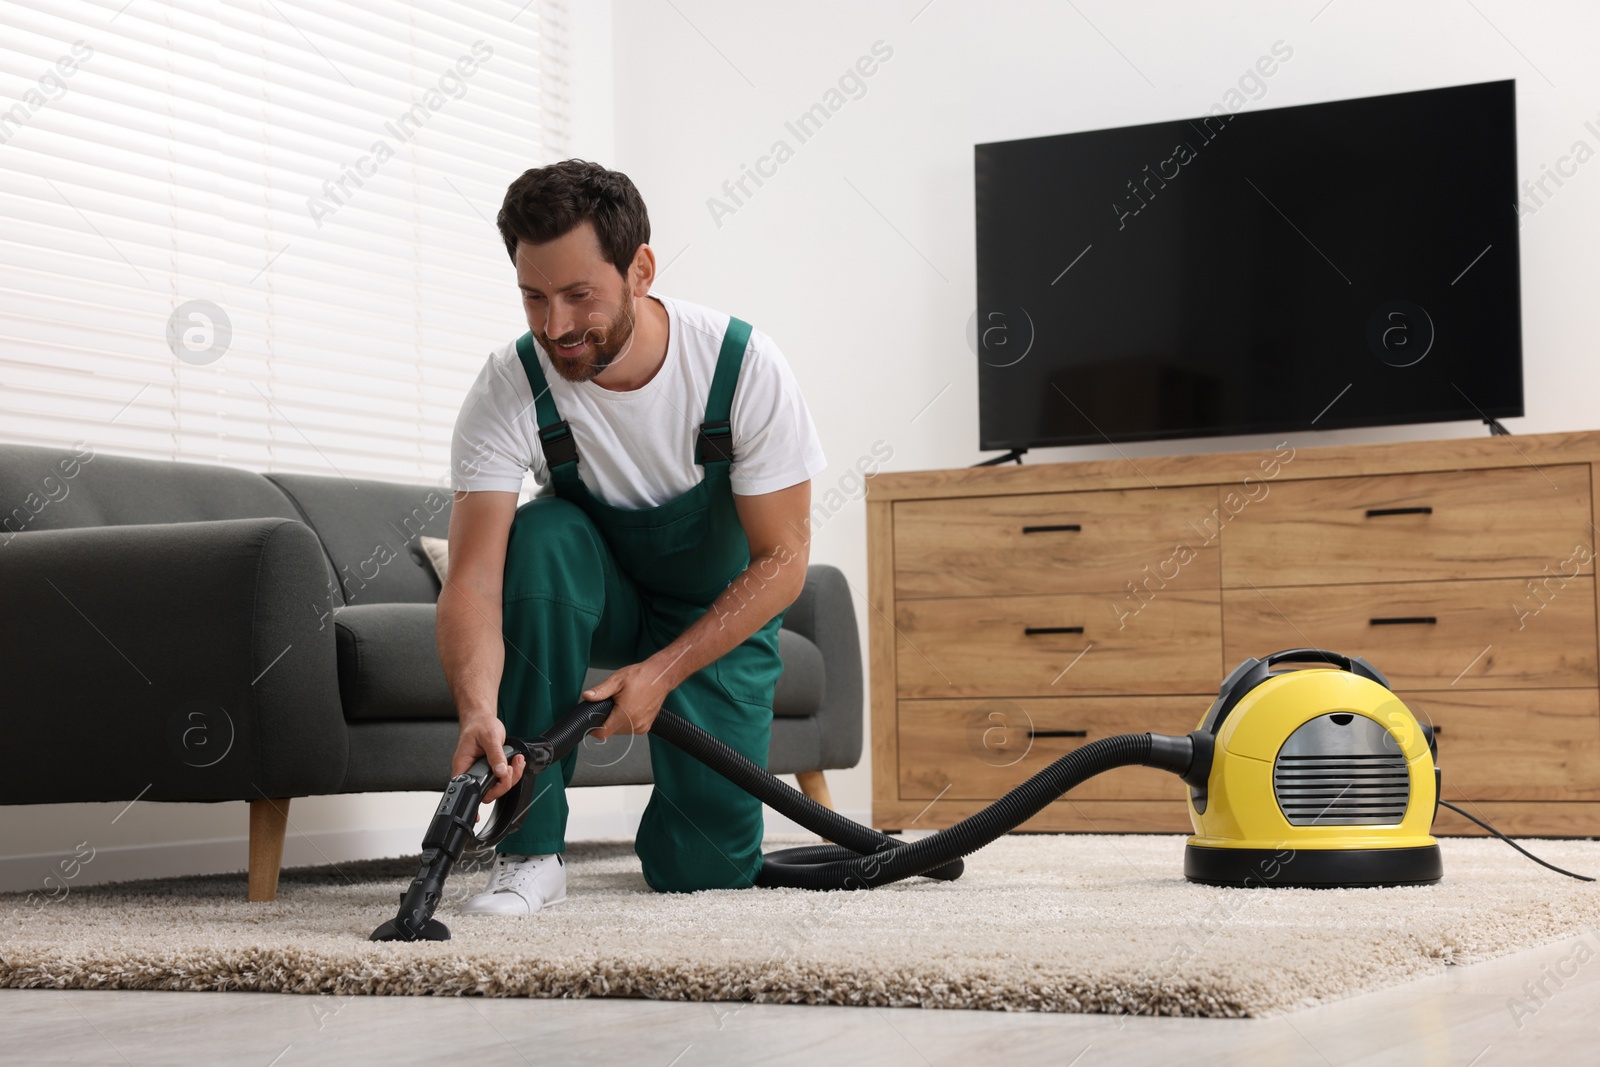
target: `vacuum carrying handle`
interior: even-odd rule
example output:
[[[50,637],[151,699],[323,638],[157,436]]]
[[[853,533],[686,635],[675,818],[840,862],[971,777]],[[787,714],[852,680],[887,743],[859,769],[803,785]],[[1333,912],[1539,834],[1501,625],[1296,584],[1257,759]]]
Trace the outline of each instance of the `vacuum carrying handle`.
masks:
[[[1388,679],[1372,664],[1362,656],[1349,656],[1321,648],[1297,648],[1276,652],[1266,657],[1262,664],[1263,671],[1269,672],[1278,663],[1288,661],[1321,661],[1389,687]],[[1425,621],[1421,619],[1404,619],[1400,620],[1371,620],[1375,623],[1384,621],[1413,622]]]
[[[1348,656],[1325,649],[1305,647],[1285,650],[1269,654],[1263,662],[1269,669],[1281,662],[1315,660],[1329,663],[1347,671],[1351,670],[1351,661]]]

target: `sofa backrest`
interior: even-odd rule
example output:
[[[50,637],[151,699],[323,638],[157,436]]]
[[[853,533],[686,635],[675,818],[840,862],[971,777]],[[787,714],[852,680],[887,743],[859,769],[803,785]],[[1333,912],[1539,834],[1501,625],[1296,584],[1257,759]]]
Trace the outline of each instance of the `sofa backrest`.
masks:
[[[396,602],[431,603],[437,599],[438,584],[418,542],[419,536],[447,536],[451,493],[428,486],[295,474],[264,474],[220,465],[100,454],[89,445],[52,447],[0,444],[0,546],[14,533],[98,526],[159,524],[275,516],[305,522],[318,535],[329,561],[332,605]]]
[[[341,581],[345,604],[402,603],[434,603],[439,591],[438,581],[419,544],[420,536],[447,537],[452,495],[448,489],[432,486],[296,474],[270,474],[265,476],[285,493],[299,509],[299,517],[318,534]]]
[[[0,538],[26,531],[271,517],[301,519],[292,501],[261,474],[225,466],[119,456],[97,452],[89,445],[50,447],[0,444]]]

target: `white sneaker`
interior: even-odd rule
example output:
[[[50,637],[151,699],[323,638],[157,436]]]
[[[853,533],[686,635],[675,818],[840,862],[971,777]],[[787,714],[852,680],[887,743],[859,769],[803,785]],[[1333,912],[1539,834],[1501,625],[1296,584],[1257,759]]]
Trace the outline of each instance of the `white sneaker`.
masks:
[[[563,902],[566,898],[566,871],[560,854],[536,856],[497,855],[485,890],[467,900],[461,907],[461,913],[525,916],[535,913],[543,907]]]

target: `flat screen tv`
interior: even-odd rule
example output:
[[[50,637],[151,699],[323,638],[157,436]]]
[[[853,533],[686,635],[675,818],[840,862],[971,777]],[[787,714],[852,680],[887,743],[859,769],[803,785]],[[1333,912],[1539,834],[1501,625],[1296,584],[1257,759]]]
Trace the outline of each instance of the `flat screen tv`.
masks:
[[[1509,417],[1523,414],[1514,82],[1497,82],[978,145],[975,149],[977,310],[968,332],[979,361],[980,448],[1001,449]]]

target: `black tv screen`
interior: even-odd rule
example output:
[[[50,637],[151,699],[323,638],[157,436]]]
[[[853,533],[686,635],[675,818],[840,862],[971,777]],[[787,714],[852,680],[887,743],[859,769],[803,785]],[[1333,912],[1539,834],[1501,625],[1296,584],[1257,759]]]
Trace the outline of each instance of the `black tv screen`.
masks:
[[[980,448],[995,449],[1505,417],[1523,415],[1514,82],[1498,82],[980,145],[975,146],[977,310],[968,333],[979,359]]]

